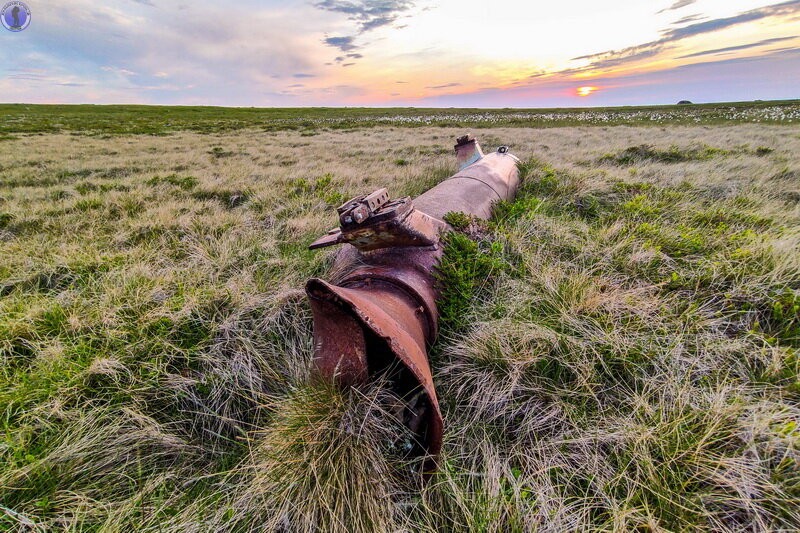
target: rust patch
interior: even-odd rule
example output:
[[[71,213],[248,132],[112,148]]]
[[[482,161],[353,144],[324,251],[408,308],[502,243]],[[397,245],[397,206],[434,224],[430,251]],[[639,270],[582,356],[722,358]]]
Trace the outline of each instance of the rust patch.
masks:
[[[339,244],[348,243],[363,251],[368,251],[393,247],[407,247],[430,246],[438,242],[439,231],[447,225],[415,209],[412,200],[407,197],[388,202],[373,210],[365,203],[372,195],[370,195],[361,200],[353,199],[341,208],[348,208],[340,215],[341,227],[330,230],[326,235],[312,243],[308,248],[315,249]]]
[[[333,299],[308,291],[309,300],[312,309],[314,325],[313,337],[316,366],[322,376],[343,386],[350,386],[365,382],[368,377],[366,342],[361,324],[350,314],[344,311]]]

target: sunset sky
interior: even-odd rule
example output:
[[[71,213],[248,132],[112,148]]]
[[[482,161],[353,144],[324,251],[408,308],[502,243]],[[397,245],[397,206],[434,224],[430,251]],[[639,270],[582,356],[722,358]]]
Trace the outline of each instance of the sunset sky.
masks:
[[[31,0],[31,26],[19,33],[0,28],[0,102],[193,104],[244,106],[312,106],[541,107],[658,104],[686,99],[696,102],[800,98],[800,0],[778,3],[749,0],[579,0],[553,1],[297,0],[210,2],[203,0],[123,0],[95,2],[84,0]]]

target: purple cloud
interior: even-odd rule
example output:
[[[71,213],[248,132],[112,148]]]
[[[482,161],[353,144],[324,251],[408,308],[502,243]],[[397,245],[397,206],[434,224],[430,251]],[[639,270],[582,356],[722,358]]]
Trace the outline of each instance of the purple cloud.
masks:
[[[680,59],[696,57],[740,50],[763,46],[783,41],[795,39],[798,36],[788,36],[790,37],[773,38],[747,44],[740,45],[710,50],[702,51],[678,57]]]
[[[329,46],[337,48],[344,52],[359,49],[354,43],[355,37],[353,36],[341,36],[339,37],[327,37],[322,41]]]
[[[440,85],[430,86],[426,86],[426,88],[431,89],[441,89],[455,87],[460,86],[463,84],[456,82],[451,82],[453,83],[449,83]]]
[[[689,5],[694,4],[697,0],[678,0],[670,6],[657,12],[659,14],[668,11],[678,10]]]
[[[363,33],[379,27],[391,24],[403,13],[414,7],[414,3],[409,0],[324,0],[313,4],[317,8],[327,11],[343,13],[347,15],[350,20],[357,21],[360,25],[359,33]]]

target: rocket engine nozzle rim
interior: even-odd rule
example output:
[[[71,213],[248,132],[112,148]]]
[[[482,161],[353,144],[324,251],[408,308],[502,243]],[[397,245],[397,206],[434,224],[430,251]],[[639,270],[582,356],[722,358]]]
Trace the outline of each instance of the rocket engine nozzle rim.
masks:
[[[426,397],[429,408],[427,423],[422,424],[424,431],[422,444],[428,457],[425,462],[424,469],[429,470],[435,468],[435,460],[441,449],[443,434],[443,421],[426,352],[425,340],[417,338],[404,327],[412,326],[418,319],[413,314],[413,309],[409,307],[409,314],[404,317],[393,316],[385,311],[373,301],[374,295],[368,297],[360,294],[364,289],[336,286],[318,278],[311,278],[306,285],[306,292],[313,309],[321,301],[337,306],[342,313],[356,320],[361,326],[365,336],[372,335],[383,342],[395,359],[406,368],[415,381],[415,386],[401,392],[407,395],[421,388]],[[326,347],[315,346],[315,365],[318,372],[325,373],[336,367],[341,354],[326,352]],[[369,369],[351,368],[353,375],[331,374],[322,376],[346,384],[353,384],[363,382],[362,378]],[[371,353],[367,350],[364,361],[368,367]]]
[[[417,308],[424,318],[426,345],[432,344],[438,333],[438,309],[432,294],[425,294],[425,290],[419,290],[410,283],[404,281],[395,273],[388,273],[384,274],[374,268],[363,271],[357,270],[337,285],[344,288],[359,288],[359,284],[368,284],[376,281],[390,285],[397,290],[405,293],[409,298],[418,304]]]

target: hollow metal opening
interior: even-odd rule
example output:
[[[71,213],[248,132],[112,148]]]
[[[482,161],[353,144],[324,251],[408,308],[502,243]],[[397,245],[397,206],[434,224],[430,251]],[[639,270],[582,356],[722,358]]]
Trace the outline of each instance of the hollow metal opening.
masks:
[[[389,347],[386,341],[370,331],[365,331],[366,351],[370,375],[387,382],[395,396],[400,400],[399,404],[387,406],[387,409],[395,415],[396,419],[409,429],[413,435],[413,440],[396,445],[408,456],[419,456],[424,454],[426,450],[425,443],[429,440],[428,430],[429,426],[428,419],[431,415],[431,406],[427,395],[417,379],[409,369],[399,361]]]

